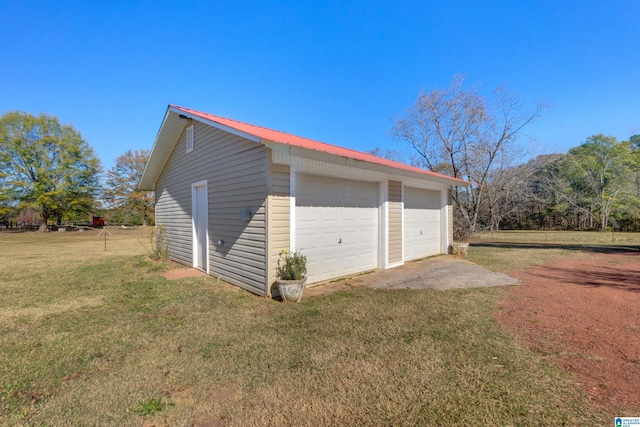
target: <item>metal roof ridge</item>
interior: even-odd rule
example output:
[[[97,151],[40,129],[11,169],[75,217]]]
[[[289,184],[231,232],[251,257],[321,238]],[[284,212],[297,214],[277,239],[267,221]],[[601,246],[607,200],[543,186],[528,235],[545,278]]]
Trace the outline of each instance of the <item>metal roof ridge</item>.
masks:
[[[190,111],[199,114],[239,123],[240,124],[262,129],[267,131],[274,132],[290,136],[296,138],[305,139],[309,141],[339,148],[350,150],[349,148],[343,147],[333,144],[315,140],[305,137],[304,137],[291,133],[270,128],[263,126],[250,123],[239,120],[221,116],[208,113],[201,111],[178,106],[169,104],[171,107],[179,109],[185,111]],[[357,152],[357,150],[351,150]]]
[[[354,160],[367,162],[428,175],[469,184],[471,183],[463,179],[454,177],[403,163],[397,161],[376,156],[372,154],[341,146],[319,141],[293,134],[229,118],[223,117],[197,110],[179,106],[174,104],[169,104],[169,107],[185,112],[196,115],[204,119],[214,121],[217,119],[233,122],[239,125],[263,130],[269,132],[286,136],[313,144],[319,144],[326,147],[331,147],[341,151],[346,151],[354,154],[356,156],[345,156],[341,154],[329,151],[324,151],[330,154],[347,157]],[[313,148],[295,144],[290,142],[273,140],[262,135],[258,134],[254,134],[255,137],[268,139],[280,144],[296,146],[313,150]],[[235,128],[237,130],[251,134],[251,130]],[[221,125],[232,126],[231,124],[220,123]]]

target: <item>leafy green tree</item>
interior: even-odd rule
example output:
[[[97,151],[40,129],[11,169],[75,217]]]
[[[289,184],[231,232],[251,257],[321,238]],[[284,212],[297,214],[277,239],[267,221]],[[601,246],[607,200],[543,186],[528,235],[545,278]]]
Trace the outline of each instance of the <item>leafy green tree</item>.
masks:
[[[578,147],[571,149],[569,153],[572,160],[569,170],[573,188],[581,193],[584,203],[590,203],[594,211],[599,217],[601,230],[606,231],[611,216],[625,198],[625,192],[628,188],[626,179],[629,171],[627,162],[629,144],[618,142],[615,137],[599,134],[587,138],[586,142]]]
[[[626,223],[635,224],[637,230],[637,225],[640,221],[640,135],[632,135],[629,140],[629,149],[630,153],[628,157],[627,162],[630,172],[630,178],[628,181],[630,187],[629,191],[630,195],[629,199],[625,207],[629,217],[623,219]]]
[[[14,208],[19,208],[31,206],[37,208],[41,221],[41,230],[45,230],[48,220],[54,218],[60,223],[66,215],[86,215],[92,209],[99,185],[100,162],[89,145],[71,125],[61,125],[57,117],[44,114],[38,116],[13,110],[0,117],[0,198]]]
[[[153,192],[135,190],[141,177],[150,153],[150,150],[129,150],[117,158],[115,164],[107,173],[104,199],[117,222],[142,223],[146,225],[153,222],[154,212],[154,199]]]
[[[0,192],[0,222],[8,220],[11,216],[15,215],[15,208],[11,202],[8,196],[1,191]],[[0,178],[1,180],[1,175]]]
[[[547,200],[554,200],[554,209],[564,205],[564,216],[572,214],[582,217],[586,221],[580,221],[574,226],[592,228],[598,228],[604,232],[610,224],[612,218],[619,218],[630,204],[633,186],[629,184],[631,144],[627,142],[619,142],[615,137],[599,134],[590,137],[581,145],[572,149],[564,156],[547,165],[539,176],[544,178],[544,190],[553,196]]]

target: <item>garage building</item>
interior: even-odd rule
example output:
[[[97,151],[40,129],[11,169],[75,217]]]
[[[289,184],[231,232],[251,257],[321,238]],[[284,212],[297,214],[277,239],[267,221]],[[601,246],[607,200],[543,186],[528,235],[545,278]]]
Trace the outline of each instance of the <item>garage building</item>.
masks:
[[[452,186],[469,184],[464,181],[356,151],[169,104],[138,188],[142,190],[156,190],[156,224],[163,226],[171,259],[204,271],[260,295],[271,296],[281,249],[300,250],[308,258],[308,284],[370,270],[392,268],[410,260],[448,252],[452,236],[452,216],[450,193]]]

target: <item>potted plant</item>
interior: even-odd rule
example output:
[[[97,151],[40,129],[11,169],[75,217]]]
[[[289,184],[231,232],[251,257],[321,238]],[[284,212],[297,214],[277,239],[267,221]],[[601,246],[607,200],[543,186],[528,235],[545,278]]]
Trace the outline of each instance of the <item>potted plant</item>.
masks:
[[[454,231],[453,236],[454,240],[451,244],[452,254],[455,255],[462,255],[466,256],[468,251],[469,245],[469,240],[471,233],[467,226],[456,224],[454,221]]]
[[[276,281],[280,295],[285,302],[290,301],[300,302],[307,278],[306,256],[302,255],[300,251],[293,252],[283,249],[280,253],[280,257],[278,261],[277,274],[278,278]]]

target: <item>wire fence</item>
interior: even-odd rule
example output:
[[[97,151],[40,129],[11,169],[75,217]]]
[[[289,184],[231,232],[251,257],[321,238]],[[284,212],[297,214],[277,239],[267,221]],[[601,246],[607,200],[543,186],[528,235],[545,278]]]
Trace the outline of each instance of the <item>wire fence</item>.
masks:
[[[116,230],[127,230],[129,231],[141,229],[148,229],[149,226],[126,224],[128,223],[107,223],[103,226],[94,226],[90,223],[86,223],[71,221],[66,221],[62,224],[47,225],[46,230],[50,232],[72,232],[76,231],[83,232],[94,230],[98,230],[99,231],[103,229]],[[19,232],[40,231],[42,225],[33,223],[15,223],[7,221],[8,222],[0,222],[0,232]]]

